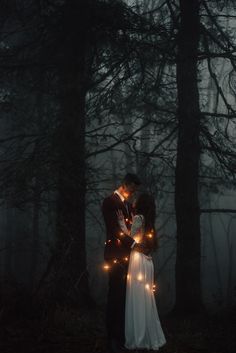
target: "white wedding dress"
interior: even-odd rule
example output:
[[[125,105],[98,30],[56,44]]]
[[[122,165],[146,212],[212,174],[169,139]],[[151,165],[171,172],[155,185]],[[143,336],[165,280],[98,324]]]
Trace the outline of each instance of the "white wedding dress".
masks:
[[[129,349],[148,349],[157,350],[166,343],[166,340],[160,323],[153,291],[154,277],[154,270],[152,257],[133,250],[131,251],[128,270],[126,296],[125,323],[125,333],[126,341],[125,346]],[[144,231],[144,220],[142,215],[136,215],[133,220],[131,231],[131,235],[137,242],[141,242]]]

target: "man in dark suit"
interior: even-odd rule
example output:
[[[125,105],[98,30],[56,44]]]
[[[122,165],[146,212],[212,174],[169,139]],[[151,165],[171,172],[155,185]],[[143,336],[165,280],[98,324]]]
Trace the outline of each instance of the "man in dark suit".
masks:
[[[127,201],[135,192],[141,183],[138,177],[134,174],[127,174],[124,178],[119,188],[111,195],[103,200],[102,210],[106,228],[106,239],[104,257],[107,264],[106,266],[109,270],[109,277],[106,320],[108,339],[108,344],[111,351],[118,352],[124,347],[125,339],[125,305],[126,283],[129,256],[132,248],[138,251],[145,252],[142,245],[137,243],[130,237],[124,234],[119,226],[117,212],[121,210],[125,219],[127,228],[130,229],[132,222],[132,205]]]

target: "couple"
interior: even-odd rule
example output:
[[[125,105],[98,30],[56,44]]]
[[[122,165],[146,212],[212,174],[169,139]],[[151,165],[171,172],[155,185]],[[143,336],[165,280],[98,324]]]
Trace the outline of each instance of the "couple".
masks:
[[[141,194],[136,201],[134,207],[127,201],[137,190],[141,183],[138,177],[134,174],[127,174],[124,178],[119,188],[110,196],[104,199],[102,208],[107,234],[104,257],[109,267],[109,283],[107,303],[107,325],[108,341],[109,347],[112,352],[120,352],[126,349],[143,349],[158,350],[166,341],[161,326],[157,310],[153,291],[154,273],[151,252],[156,248],[155,219],[155,203],[153,197],[147,194]]]

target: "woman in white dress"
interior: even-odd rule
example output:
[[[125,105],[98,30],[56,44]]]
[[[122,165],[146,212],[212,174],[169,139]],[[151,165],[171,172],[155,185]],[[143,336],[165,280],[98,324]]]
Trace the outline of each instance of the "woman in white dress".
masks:
[[[130,232],[127,230],[122,212],[118,212],[118,219],[123,232],[128,235],[134,238],[136,242],[144,244],[148,250],[148,255],[132,250],[130,255],[128,272],[127,277],[126,297],[125,320],[125,336],[126,340],[125,345],[127,349],[142,349],[157,350],[166,343],[165,337],[161,326],[157,310],[155,298],[153,291],[154,283],[154,270],[151,252],[156,249],[157,243],[154,222],[155,224],[155,202],[153,197],[148,194],[141,194],[137,200],[135,206],[135,214]]]

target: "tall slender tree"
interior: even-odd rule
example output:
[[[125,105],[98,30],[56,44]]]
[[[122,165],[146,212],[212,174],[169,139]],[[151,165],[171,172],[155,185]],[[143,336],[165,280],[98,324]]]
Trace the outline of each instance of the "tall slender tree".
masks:
[[[199,141],[200,129],[200,118],[199,97],[197,79],[197,68],[198,50],[200,31],[199,8],[199,1],[180,0],[180,26],[178,36],[177,75],[178,105],[177,120],[178,118],[178,139],[176,169],[175,204],[177,228],[177,250],[176,273],[176,304],[175,309],[181,313],[188,312],[198,312],[202,309],[201,290],[201,270],[200,241],[201,237],[200,230],[200,218],[198,194],[198,177],[200,154],[200,145]]]
[[[61,293],[63,289],[75,291],[80,294],[88,289],[86,283],[86,260],[85,237],[85,196],[86,192],[85,173],[85,103],[87,82],[86,79],[86,57],[88,41],[89,19],[89,7],[86,1],[67,1],[63,10],[62,31],[63,39],[61,49],[63,49],[59,63],[59,74],[61,78],[62,95],[61,99],[62,103],[61,120],[57,134],[58,162],[58,190],[57,213],[57,225],[58,247],[62,252],[63,256],[67,254],[62,271],[65,275],[59,278],[64,280],[59,282],[58,292]],[[84,292],[82,297],[86,298],[88,293]],[[66,280],[67,286],[64,285]]]

